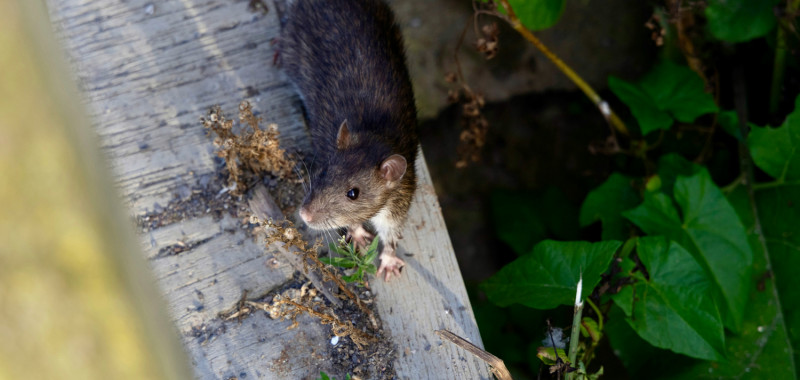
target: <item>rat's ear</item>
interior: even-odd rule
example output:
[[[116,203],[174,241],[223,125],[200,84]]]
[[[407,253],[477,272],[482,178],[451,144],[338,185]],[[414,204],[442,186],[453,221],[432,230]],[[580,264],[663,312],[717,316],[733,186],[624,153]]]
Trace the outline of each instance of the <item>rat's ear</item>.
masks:
[[[407,161],[402,155],[394,154],[383,161],[381,165],[381,174],[382,178],[392,185],[398,182],[405,174],[407,167]]]
[[[346,149],[351,143],[351,138],[349,130],[347,124],[347,120],[344,120],[341,124],[338,131],[336,140],[337,148],[340,150]]]

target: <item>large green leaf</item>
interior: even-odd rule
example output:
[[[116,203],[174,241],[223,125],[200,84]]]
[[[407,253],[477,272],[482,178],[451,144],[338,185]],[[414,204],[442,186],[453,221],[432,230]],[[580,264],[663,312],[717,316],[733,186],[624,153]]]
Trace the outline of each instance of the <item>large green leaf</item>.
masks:
[[[729,134],[735,138],[740,141],[744,140],[739,124],[739,119],[736,111],[732,110],[725,111],[720,111],[718,115],[718,124]],[[752,129],[754,126],[753,124],[749,124]]]
[[[629,325],[644,339],[655,346],[701,359],[720,359],[725,347],[722,321],[713,299],[714,291],[712,282],[706,272],[688,252],[678,244],[663,237],[643,237],[638,240],[637,247],[638,256],[649,274],[648,278],[637,272],[636,277],[640,280],[632,286],[632,291],[613,296],[614,301],[627,313]]]
[[[786,180],[800,179],[800,96],[796,100],[795,109],[786,119],[780,128],[758,127],[752,129],[748,138],[748,144],[754,161],[758,167],[777,179]]]
[[[614,353],[622,362],[629,374],[628,378],[635,379],[651,379],[662,378],[679,373],[683,369],[697,360],[667,350],[655,347],[640,337],[626,321],[627,317],[624,311],[616,305],[611,306],[605,326],[605,331]]]
[[[562,191],[555,187],[548,187],[543,193],[504,191],[493,192],[491,199],[493,217],[498,237],[509,245],[519,256],[529,253],[536,243],[548,238],[563,240],[573,240],[577,238],[578,222],[578,212],[575,206],[564,196]]]
[[[545,311],[532,309],[521,305],[513,305],[503,309],[484,299],[475,299],[471,297],[474,313],[486,350],[502,358],[509,367],[522,367],[531,366],[535,374],[539,366],[539,360],[528,360],[526,353],[532,339],[538,347],[543,336],[541,327],[545,325]]]
[[[560,305],[573,305],[575,298],[576,288],[581,276],[583,279],[582,298],[587,297],[599,281],[601,275],[608,267],[615,252],[622,243],[615,241],[607,241],[596,243],[580,242],[560,242],[548,240],[536,245],[532,252],[503,267],[500,271],[483,283],[481,287],[486,293],[490,301],[500,306],[506,306],[517,303],[538,309],[550,309]]]
[[[548,28],[555,24],[561,16],[564,10],[565,4],[565,0],[508,0],[523,25],[527,28],[535,31]]]
[[[602,235],[602,240],[625,240],[630,236],[628,221],[622,217],[621,212],[635,207],[641,200],[639,194],[632,186],[633,179],[618,173],[613,173],[606,181],[598,187],[590,192],[584,201],[580,213],[580,225],[586,226],[600,220],[603,226]]]
[[[661,129],[668,130],[673,123],[673,119],[667,111],[661,109],[649,95],[637,85],[625,81],[611,75],[608,80],[608,85],[612,92],[630,108],[633,115],[639,124],[642,134],[645,135],[655,130]]]
[[[737,335],[729,334],[726,339],[727,361],[705,361],[686,367],[686,372],[676,378],[685,379],[707,378],[712,379],[795,379],[795,366],[792,355],[793,350],[787,335],[786,322],[775,298],[775,280],[766,274],[766,262],[761,244],[754,228],[754,218],[746,190],[741,185],[727,197],[748,230],[749,243],[754,252],[753,270],[759,279],[759,286],[751,288],[748,299],[741,334]],[[797,300],[796,291],[780,297],[785,301]]]
[[[776,25],[776,19],[773,8],[778,4],[780,0],[709,0],[705,11],[708,22],[708,29],[716,38],[729,42],[742,42],[764,36]]]
[[[737,215],[713,181],[706,170],[702,169],[696,174],[690,177],[678,176],[674,186],[674,197],[682,212],[682,219],[669,197],[660,193],[646,195],[642,205],[622,214],[648,234],[664,235],[678,242],[693,254],[712,277],[718,294],[717,301],[724,318],[726,326],[736,331],[740,330],[750,284],[752,283],[750,267],[753,255],[747,241],[745,230]]]
[[[704,114],[718,111],[712,95],[705,91],[705,85],[702,79],[693,71],[686,66],[675,64],[669,61],[664,61],[653,68],[640,82],[642,89],[649,94],[660,108],[669,111],[674,118],[683,122],[692,122],[698,117]]]
[[[768,250],[771,260],[776,284],[794,353],[795,368],[800,371],[796,363],[800,363],[800,290],[800,276],[797,272],[800,268],[800,185],[785,185],[756,192],[756,200],[761,225],[767,244]]]
[[[675,182],[679,176],[684,176],[688,177],[696,174],[703,170],[702,167],[687,160],[683,157],[676,153],[669,153],[660,157],[658,164],[658,175],[661,181],[661,186],[660,190],[667,195],[672,196]]]
[[[707,113],[716,112],[718,109],[711,95],[705,91],[705,86],[702,79],[693,71],[685,66],[678,65],[668,61],[663,61],[655,67],[636,84],[632,84],[611,76],[609,80],[609,87],[621,100],[627,104],[639,124],[643,135],[659,129],[669,129],[674,119],[684,122],[692,122],[698,117]]]

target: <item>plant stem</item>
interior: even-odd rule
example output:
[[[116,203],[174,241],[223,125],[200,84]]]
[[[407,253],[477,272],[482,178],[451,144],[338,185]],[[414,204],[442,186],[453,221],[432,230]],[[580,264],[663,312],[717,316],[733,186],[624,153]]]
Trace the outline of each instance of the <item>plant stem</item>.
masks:
[[[571,333],[569,351],[568,355],[570,366],[577,368],[577,354],[579,342],[580,330],[580,326],[582,318],[582,313],[584,306],[584,302],[581,301],[581,295],[583,283],[582,282],[582,273],[581,278],[577,285],[575,306]],[[571,372],[566,375],[567,380],[573,380],[576,372]]]
[[[598,327],[601,332],[603,329],[604,323],[604,319],[603,315],[599,309],[591,300],[591,298],[587,298],[586,301],[595,312],[598,316]]]
[[[619,258],[623,259],[629,256],[630,254],[636,246],[636,245],[638,241],[638,237],[634,236],[634,237],[629,238],[624,244],[621,250],[621,252]]]
[[[739,185],[743,184],[746,178],[746,174],[743,172],[733,181],[729,184],[721,188],[721,191],[726,194],[728,194],[735,190]]]
[[[508,21],[511,26],[527,40],[533,44],[538,49],[549,59],[569,78],[575,83],[598,108],[609,123],[619,132],[627,136],[630,133],[624,123],[613,111],[607,102],[600,97],[588,83],[587,83],[565,63],[548,48],[524,26],[514,12],[507,0],[500,0],[508,16]]]
[[[783,80],[785,69],[785,61],[787,49],[786,30],[788,26],[783,24],[789,23],[800,6],[800,0],[788,0],[786,7],[786,18],[779,19],[779,23],[776,35],[776,46],[770,95],[769,112],[772,116],[777,112],[780,101],[781,87]]]
[[[752,184],[752,189],[757,191],[767,189],[773,188],[781,186],[793,186],[800,185],[800,180],[787,181],[783,180],[777,180],[772,182],[758,183]]]

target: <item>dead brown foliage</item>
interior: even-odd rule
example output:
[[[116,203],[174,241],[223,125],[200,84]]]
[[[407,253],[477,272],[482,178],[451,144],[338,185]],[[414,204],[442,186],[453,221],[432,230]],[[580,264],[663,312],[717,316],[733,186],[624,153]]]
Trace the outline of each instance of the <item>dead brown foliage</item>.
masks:
[[[304,313],[319,319],[321,324],[330,325],[334,335],[341,337],[349,337],[358,348],[362,349],[368,344],[377,340],[375,336],[359,329],[350,321],[342,321],[335,313],[332,308],[326,306],[318,295],[318,291],[312,287],[310,283],[306,283],[299,289],[288,289],[281,293],[274,296],[271,302],[261,302],[245,301],[233,312],[223,317],[227,320],[231,320],[248,314],[259,309],[267,312],[270,318],[289,320],[293,322],[287,329],[295,328],[300,325],[296,318]]]
[[[484,98],[480,93],[473,91],[464,79],[458,55],[466,34],[467,27],[465,27],[456,46],[454,55],[457,71],[446,76],[445,80],[455,86],[449,90],[447,99],[449,103],[457,103],[461,105],[461,117],[462,131],[459,137],[460,142],[457,149],[458,159],[455,165],[458,168],[465,168],[472,162],[476,162],[480,160],[482,148],[486,142],[486,136],[489,125],[481,111],[485,104]],[[493,14],[495,9],[494,3],[490,1],[487,3],[473,2],[474,12],[473,25],[476,39],[474,46],[479,53],[483,54],[487,60],[494,58],[498,52],[499,44],[499,30],[496,23],[485,24],[479,27],[479,16],[485,14]]]
[[[247,184],[253,182],[266,172],[287,180],[291,176],[295,163],[279,145],[279,132],[276,124],[269,124],[265,130],[258,128],[262,119],[253,115],[252,108],[249,102],[244,101],[239,104],[239,122],[245,124],[249,127],[241,133],[234,132],[234,121],[226,118],[220,106],[214,106],[209,112],[207,117],[200,119],[207,130],[215,135],[214,144],[217,148],[217,155],[225,160],[229,176],[228,182],[232,193],[238,195],[243,194],[247,189]]]
[[[378,327],[377,321],[372,311],[367,308],[358,296],[349,289],[344,281],[338,276],[330,271],[328,266],[321,262],[316,254],[322,245],[319,241],[313,245],[309,245],[302,237],[291,221],[284,220],[282,224],[278,224],[268,221],[262,224],[266,231],[267,235],[267,246],[277,242],[283,242],[287,249],[292,246],[298,249],[294,252],[303,257],[303,267],[305,274],[311,269],[320,275],[322,279],[335,283],[343,295],[338,297],[350,301],[357,306],[362,313],[367,316],[374,329]]]

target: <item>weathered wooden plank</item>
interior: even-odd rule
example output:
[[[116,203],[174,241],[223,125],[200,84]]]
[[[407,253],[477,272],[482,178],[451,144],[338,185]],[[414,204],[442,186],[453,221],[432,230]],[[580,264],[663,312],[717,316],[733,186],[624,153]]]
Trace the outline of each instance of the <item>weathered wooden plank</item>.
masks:
[[[378,311],[393,340],[398,356],[395,365],[398,377],[412,379],[432,379],[453,378],[476,379],[490,378],[485,363],[454,346],[441,340],[434,332],[439,329],[447,329],[482,347],[482,343],[444,221],[427,166],[420,151],[417,170],[418,186],[403,232],[403,239],[399,242],[398,254],[406,263],[402,276],[387,283],[376,279],[372,282],[377,300]]]
[[[282,144],[288,148],[305,148],[307,143],[297,96],[286,81],[281,71],[272,65],[272,41],[279,32],[276,12],[261,15],[247,11],[247,1],[175,1],[154,3],[149,1],[75,1],[53,0],[48,2],[55,25],[66,47],[88,101],[89,111],[99,126],[98,130],[123,192],[130,197],[132,209],[138,214],[153,207],[155,203],[165,204],[178,191],[194,181],[194,176],[214,172],[213,149],[198,119],[215,103],[233,114],[242,98],[251,100],[257,110],[270,121],[280,124]]]
[[[262,295],[288,280],[293,270],[284,262],[269,266],[274,255],[242,228],[242,215],[222,208],[203,210],[202,201],[232,206],[219,199],[229,196],[214,186],[217,167],[211,142],[197,119],[216,103],[233,116],[240,100],[248,99],[267,121],[279,124],[283,146],[307,152],[309,147],[299,99],[278,67],[271,65],[274,49],[270,43],[278,34],[277,13],[250,13],[246,1],[192,0],[163,2],[96,0],[48,0],[52,19],[74,68],[119,185],[135,216],[165,217],[158,223],[142,225],[141,241],[200,379],[230,378],[245,373],[256,378],[308,378],[328,367],[329,329],[305,318],[297,330],[286,331],[289,322],[272,321],[255,312],[241,323],[222,323],[218,313],[233,308],[245,289],[252,295]],[[419,160],[420,188],[413,205],[401,244],[408,265],[402,278],[385,285],[373,280],[379,310],[398,354],[395,366],[400,378],[489,378],[486,366],[438,339],[433,330],[446,328],[482,345],[424,160]],[[181,214],[166,205],[171,201],[187,205]]]

